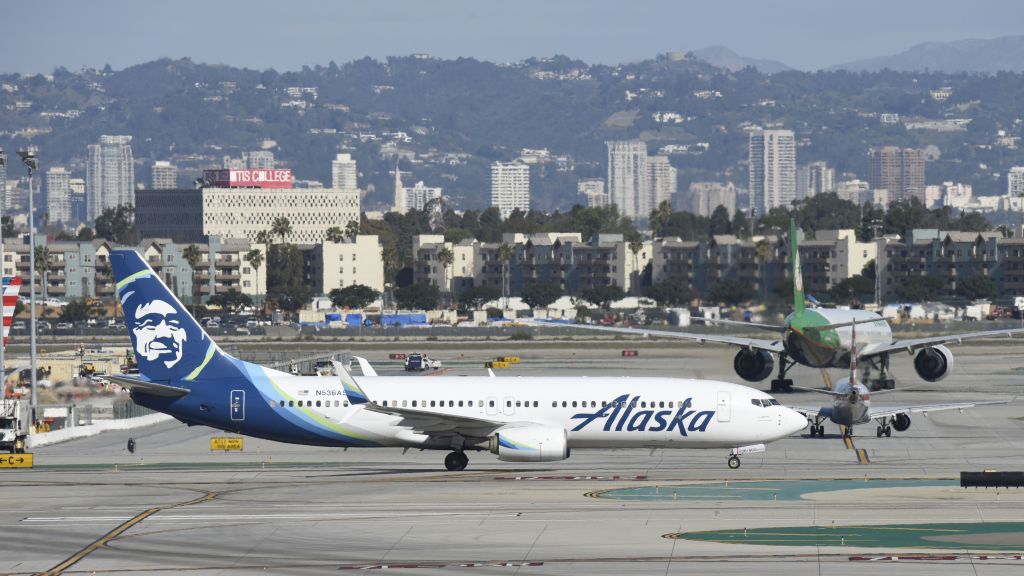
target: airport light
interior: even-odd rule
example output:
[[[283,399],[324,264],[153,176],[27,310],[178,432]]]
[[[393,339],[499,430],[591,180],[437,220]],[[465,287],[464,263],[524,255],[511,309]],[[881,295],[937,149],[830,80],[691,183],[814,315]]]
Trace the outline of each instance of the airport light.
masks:
[[[30,383],[30,420],[34,426],[36,422],[37,398],[37,374],[36,321],[35,278],[35,239],[34,204],[34,174],[38,171],[39,165],[34,149],[19,150],[18,154],[28,171],[29,183],[29,241],[30,249],[29,253],[30,273],[29,283],[30,289]]]

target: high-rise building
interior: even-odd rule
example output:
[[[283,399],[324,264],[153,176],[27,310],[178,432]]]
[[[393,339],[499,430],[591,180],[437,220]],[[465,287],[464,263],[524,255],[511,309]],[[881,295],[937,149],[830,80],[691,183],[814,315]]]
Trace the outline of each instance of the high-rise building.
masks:
[[[394,183],[394,211],[400,214],[405,214],[407,210],[408,206],[405,194],[405,190],[401,178],[401,172],[398,163],[396,162],[394,173],[395,178]]]
[[[893,146],[869,149],[869,184],[872,189],[885,189],[889,191],[889,196],[892,201],[908,201],[915,197],[925,203],[925,162],[924,151],[920,149],[904,148]]]
[[[529,165],[515,162],[509,163],[496,162],[491,165],[491,205],[498,208],[503,218],[508,218],[514,210],[518,209],[526,212],[530,210]]]
[[[70,201],[72,220],[83,223],[86,219],[87,210],[86,193],[86,183],[85,179],[79,178],[71,178],[69,181]]]
[[[1008,180],[1007,195],[1011,197],[1016,197],[1024,195],[1024,166],[1017,166],[1011,168],[1008,173]]]
[[[629,140],[627,141],[610,141],[605,143],[608,149],[608,192],[611,203],[616,205],[622,215],[633,218],[646,218],[654,208],[651,204],[650,181],[647,164],[648,160],[646,143],[639,140]]]
[[[357,181],[357,165],[355,160],[347,153],[339,153],[332,162],[332,188],[337,189],[353,190],[358,188]]]
[[[46,172],[46,204],[49,223],[68,223],[72,221],[70,176],[70,172],[62,167],[51,167]]]
[[[9,208],[7,194],[6,164],[0,164],[0,205],[5,211]]]
[[[735,213],[737,193],[735,185],[731,182],[724,183],[712,182],[692,182],[689,187],[688,193],[689,197],[689,204],[683,208],[694,214],[709,218],[718,206],[725,206],[731,218]]]
[[[821,194],[835,191],[835,176],[834,169],[829,167],[826,162],[818,161],[799,167],[797,171],[797,186],[796,199],[803,199],[810,198]]]
[[[414,187],[403,187],[407,211],[413,209],[423,211],[431,201],[441,199],[443,194],[443,189],[440,187],[426,187],[423,181],[418,181]]]
[[[649,207],[647,211],[640,214],[641,217],[646,217],[664,201],[672,203],[672,199],[677,190],[677,169],[672,166],[667,156],[652,156],[647,158],[648,178],[648,188],[650,196]]]
[[[776,207],[789,207],[796,197],[796,150],[794,134],[791,130],[757,130],[750,133],[748,153],[749,161],[749,174],[750,206],[756,216],[761,216]]]
[[[167,161],[156,161],[152,167],[152,180],[151,184],[153,189],[172,189],[177,188],[178,167]]]
[[[127,204],[134,204],[134,190],[135,184],[133,154],[130,144],[132,137],[124,135],[102,135],[99,144],[88,145],[87,180],[87,220],[94,221],[105,209]]]
[[[600,178],[589,178],[578,181],[578,193],[585,198],[586,206],[591,207],[604,207],[610,204],[608,195],[605,191],[605,181]]]

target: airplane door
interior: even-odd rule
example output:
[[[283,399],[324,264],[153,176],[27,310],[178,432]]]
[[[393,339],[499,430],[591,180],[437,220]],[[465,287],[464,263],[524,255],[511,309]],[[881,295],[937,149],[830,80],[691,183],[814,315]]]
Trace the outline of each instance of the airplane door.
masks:
[[[502,402],[503,402],[503,413],[510,416],[515,414],[514,397],[505,397]]]
[[[499,411],[498,405],[499,401],[497,397],[488,397],[486,401],[486,415],[498,415]]]
[[[244,406],[245,402],[245,394],[244,390],[232,390],[230,393],[230,419],[233,421],[243,421],[245,418],[245,410]]]
[[[718,391],[717,414],[717,420],[720,422],[729,422],[731,418],[731,393],[724,391]]]

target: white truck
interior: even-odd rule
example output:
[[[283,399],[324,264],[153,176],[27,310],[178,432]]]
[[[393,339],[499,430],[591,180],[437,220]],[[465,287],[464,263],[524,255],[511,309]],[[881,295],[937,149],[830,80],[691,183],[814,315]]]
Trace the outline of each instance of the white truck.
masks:
[[[0,451],[6,451],[10,453],[25,453],[27,431],[27,424],[23,419],[22,401],[0,399]]]

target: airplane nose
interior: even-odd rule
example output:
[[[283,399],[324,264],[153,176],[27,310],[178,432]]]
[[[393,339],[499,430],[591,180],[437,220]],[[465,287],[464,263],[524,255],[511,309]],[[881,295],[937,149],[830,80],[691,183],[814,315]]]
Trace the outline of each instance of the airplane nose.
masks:
[[[781,408],[784,412],[782,417],[783,419],[783,423],[782,427],[787,436],[799,432],[808,426],[808,422],[806,416],[789,408]]]

